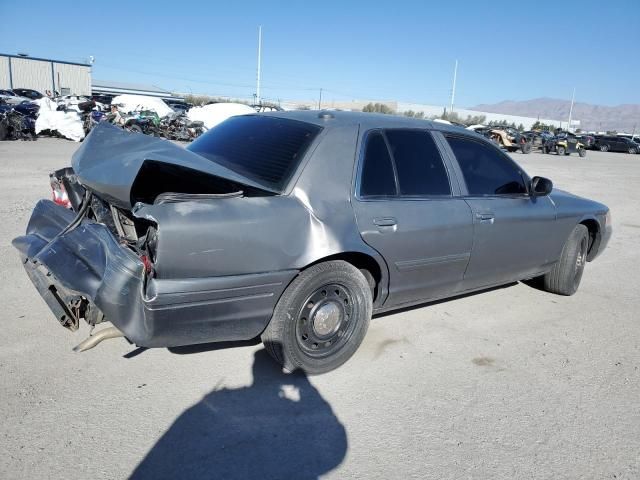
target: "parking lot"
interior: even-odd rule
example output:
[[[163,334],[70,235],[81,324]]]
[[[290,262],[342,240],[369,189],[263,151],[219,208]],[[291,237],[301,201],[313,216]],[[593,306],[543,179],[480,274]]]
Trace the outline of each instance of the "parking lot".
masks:
[[[0,142],[0,223],[2,334],[0,338],[0,479],[63,478],[67,479],[168,478],[525,478],[640,478],[640,217],[640,156],[589,151],[587,157],[514,153],[513,157],[532,175],[549,176],[557,187],[604,202],[612,210],[614,234],[606,252],[586,269],[579,292],[573,297],[556,296],[519,284],[374,319],[362,347],[348,364],[324,376],[282,375],[258,343],[140,351],[122,339],[110,340],[87,352],[75,355],[70,349],[89,334],[86,325],[73,335],[59,326],[25,274],[10,240],[23,233],[32,208],[37,199],[50,196],[48,172],[68,164],[79,143],[45,137],[35,142]]]

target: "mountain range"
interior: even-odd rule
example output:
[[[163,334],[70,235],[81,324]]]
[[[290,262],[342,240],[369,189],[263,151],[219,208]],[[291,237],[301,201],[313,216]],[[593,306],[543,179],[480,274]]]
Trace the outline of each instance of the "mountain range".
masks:
[[[600,131],[615,130],[619,132],[632,132],[635,128],[636,132],[640,131],[640,104],[625,104],[614,106],[597,105],[579,102],[575,102],[571,119],[580,121],[580,128],[587,131]],[[493,104],[481,104],[469,109],[474,110],[539,118],[568,121],[570,101],[566,100],[549,98],[539,98],[525,101],[513,101],[509,100]]]

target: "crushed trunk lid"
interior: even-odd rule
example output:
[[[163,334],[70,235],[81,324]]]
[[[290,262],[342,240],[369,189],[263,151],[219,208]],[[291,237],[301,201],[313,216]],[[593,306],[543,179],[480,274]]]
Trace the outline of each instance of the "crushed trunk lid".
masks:
[[[238,186],[270,194],[277,193],[221,165],[166,140],[136,133],[130,133],[103,121],[93,129],[73,156],[72,164],[73,169],[81,184],[100,195],[104,199],[122,208],[131,209],[139,200],[150,204],[157,195],[167,192],[178,192],[190,194],[231,193],[238,190]],[[220,185],[221,181],[227,185]]]

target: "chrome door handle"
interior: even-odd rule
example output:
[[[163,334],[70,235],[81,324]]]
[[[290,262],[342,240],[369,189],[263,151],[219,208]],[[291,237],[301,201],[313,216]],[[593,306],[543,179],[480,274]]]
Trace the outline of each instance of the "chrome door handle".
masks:
[[[393,217],[382,217],[380,218],[375,218],[373,221],[374,224],[380,227],[391,227],[397,225],[397,220]]]

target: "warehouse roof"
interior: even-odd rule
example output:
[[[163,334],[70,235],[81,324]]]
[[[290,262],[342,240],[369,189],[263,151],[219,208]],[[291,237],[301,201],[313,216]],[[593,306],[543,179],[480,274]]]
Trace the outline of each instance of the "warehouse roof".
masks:
[[[133,83],[92,79],[92,89],[94,92],[118,94],[136,94],[161,97],[173,97],[171,92],[154,85],[139,84]]]
[[[88,63],[73,62],[62,60],[34,57],[26,55],[17,55],[0,53],[0,57],[7,57],[23,59],[38,61],[52,62],[61,64],[65,64],[83,66],[90,67],[92,66]]]

